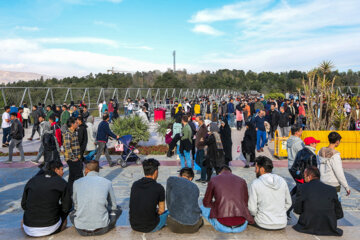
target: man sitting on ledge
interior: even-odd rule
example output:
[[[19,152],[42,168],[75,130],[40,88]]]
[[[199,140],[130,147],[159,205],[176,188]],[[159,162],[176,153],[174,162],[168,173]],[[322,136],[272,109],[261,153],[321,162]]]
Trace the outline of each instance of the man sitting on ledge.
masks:
[[[245,180],[235,175],[233,175],[231,170],[227,165],[220,168],[220,174],[212,178],[208,184],[201,208],[203,217],[218,231],[226,233],[238,233],[244,231],[249,223],[253,225],[254,220],[248,209],[248,192],[247,185]]]
[[[79,179],[74,182],[73,189],[73,196],[74,209],[70,214],[70,220],[80,235],[85,236],[96,236],[104,234],[114,228],[117,220],[120,216],[122,212],[120,206],[117,206],[111,181],[99,176],[99,162],[94,160],[93,160],[86,164],[85,171],[85,177]]]
[[[337,228],[337,219],[343,218],[343,211],[336,192],[336,188],[325,184],[320,181],[320,171],[315,167],[313,166],[305,169],[304,176],[306,183],[300,186],[297,191],[294,212],[300,215],[298,223],[293,228],[299,232],[317,235],[336,236],[342,236],[343,232],[341,229]]]
[[[71,199],[67,187],[67,182],[62,178],[63,174],[63,164],[59,161],[49,161],[46,171],[41,171],[35,176],[28,181],[25,187],[22,198],[21,205],[24,211],[23,221],[22,226],[24,231],[28,236],[35,237],[39,237],[46,236],[58,233],[66,228],[67,218],[68,213],[71,207]]]
[[[257,226],[263,229],[270,230],[277,230],[285,228],[287,224],[287,218],[286,211],[290,208],[292,203],[290,193],[286,181],[281,177],[275,174],[272,174],[273,164],[269,158],[264,156],[260,156],[255,159],[256,164],[255,169],[257,179],[254,180],[251,185],[249,191],[249,202],[248,204],[250,212],[254,217]]]
[[[168,208],[169,212],[169,216],[167,220],[167,227],[169,227],[172,232],[177,233],[194,233],[198,231],[203,224],[201,213],[198,202],[199,194],[199,189],[196,184],[191,182],[194,177],[194,173],[191,168],[185,167],[180,170],[180,177],[169,177],[167,181],[166,190],[166,201]]]
[[[145,177],[133,183],[131,189],[129,209],[129,216],[131,228],[136,231],[147,233],[150,232],[155,232],[161,229],[165,226],[166,222],[169,212],[165,210],[165,191],[164,187],[160,184],[156,182],[158,175],[158,168],[160,164],[157,160],[153,159],[149,159],[142,162]]]

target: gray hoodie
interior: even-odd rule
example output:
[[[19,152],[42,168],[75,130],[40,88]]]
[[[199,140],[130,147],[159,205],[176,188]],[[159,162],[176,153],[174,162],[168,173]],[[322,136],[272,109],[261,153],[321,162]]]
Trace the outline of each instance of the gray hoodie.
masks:
[[[331,186],[335,187],[342,186],[348,191],[349,190],[349,186],[345,177],[340,155],[340,152],[337,151],[333,149],[326,147],[322,147],[324,148],[321,148],[318,155],[319,161],[319,168],[321,176],[320,180],[324,183]]]
[[[285,180],[281,177],[275,174],[267,173],[254,180],[251,185],[249,191],[249,195],[248,208],[250,212],[254,217],[256,224],[261,227],[267,229],[281,229],[286,227],[287,223],[287,217],[286,212],[292,204],[291,196],[290,195],[288,186]]]
[[[302,140],[298,137],[294,135],[291,135],[287,141],[287,145],[288,161],[288,168],[290,169],[292,166],[295,160],[297,153],[305,147],[305,146]]]

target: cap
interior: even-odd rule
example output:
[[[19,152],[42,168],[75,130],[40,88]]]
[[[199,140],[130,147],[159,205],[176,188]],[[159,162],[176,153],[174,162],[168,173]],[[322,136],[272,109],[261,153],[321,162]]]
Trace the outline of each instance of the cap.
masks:
[[[316,140],[316,139],[312,137],[308,137],[304,139],[304,141],[305,145],[309,145],[313,143],[320,143],[320,140]]]

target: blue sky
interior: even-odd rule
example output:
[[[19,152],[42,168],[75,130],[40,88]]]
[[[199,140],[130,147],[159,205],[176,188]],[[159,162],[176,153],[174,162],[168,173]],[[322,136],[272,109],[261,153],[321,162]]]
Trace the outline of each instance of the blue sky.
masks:
[[[177,50],[177,68],[186,69],[190,72],[197,72],[203,70],[216,70],[222,68],[280,72],[295,69],[307,71],[316,66],[323,60],[332,60],[339,70],[351,69],[359,71],[360,61],[360,0],[253,0],[232,1],[198,0],[79,0],[13,0],[0,2],[0,70],[34,72],[54,76],[85,75],[89,73],[104,72],[114,66],[117,70],[132,71],[165,70],[172,67],[172,51]]]

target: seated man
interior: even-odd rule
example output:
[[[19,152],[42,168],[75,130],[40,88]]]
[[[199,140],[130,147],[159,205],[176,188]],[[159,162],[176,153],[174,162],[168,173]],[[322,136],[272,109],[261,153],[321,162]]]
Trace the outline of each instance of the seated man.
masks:
[[[313,166],[306,169],[304,175],[306,183],[300,186],[297,191],[294,212],[300,215],[298,223],[293,228],[297,231],[310,234],[331,236],[343,236],[343,231],[337,227],[337,219],[343,218],[343,211],[337,195],[336,188],[325,184],[320,181],[320,171],[315,167]]]
[[[62,178],[63,174],[63,166],[61,162],[57,161],[49,161],[46,171],[41,171],[35,176],[28,181],[24,189],[21,205],[24,211],[22,227],[27,235],[33,237],[39,237],[51,235],[60,232],[66,228],[67,218],[68,213],[71,207],[71,198],[68,193],[67,182]]]
[[[85,171],[85,177],[79,179],[74,182],[73,189],[73,196],[74,209],[70,214],[70,220],[80,235],[85,236],[96,236],[104,234],[114,228],[117,220],[120,216],[122,212],[120,206],[117,206],[111,181],[99,176],[99,162],[94,160],[93,160],[86,164]]]
[[[194,233],[198,231],[203,224],[203,221],[201,215],[201,211],[198,204],[199,192],[197,185],[191,182],[194,177],[194,171],[190,168],[186,167],[180,170],[180,177],[169,177],[167,181],[166,190],[166,201],[168,208],[169,212],[169,216],[167,220],[167,225],[173,233]]]
[[[150,232],[155,232],[161,229],[165,226],[168,215],[168,211],[165,211],[165,191],[164,187],[160,184],[156,182],[158,175],[158,168],[160,164],[157,160],[153,159],[149,159],[142,162],[145,177],[133,183],[131,189],[129,209],[129,216],[131,228],[136,231],[147,233]]]
[[[249,189],[249,200],[248,204],[250,212],[254,217],[256,225],[261,228],[269,230],[276,230],[285,228],[287,224],[287,218],[286,211],[290,208],[292,203],[290,193],[286,181],[281,177],[275,174],[272,174],[273,164],[269,158],[264,156],[260,156],[255,159],[256,164],[255,169],[257,179],[253,181]]]
[[[244,231],[249,223],[254,223],[254,220],[248,209],[248,192],[247,185],[245,180],[235,175],[233,175],[231,170],[227,165],[220,168],[219,175],[212,178],[208,184],[201,208],[203,217],[218,231],[228,233],[238,233]]]

